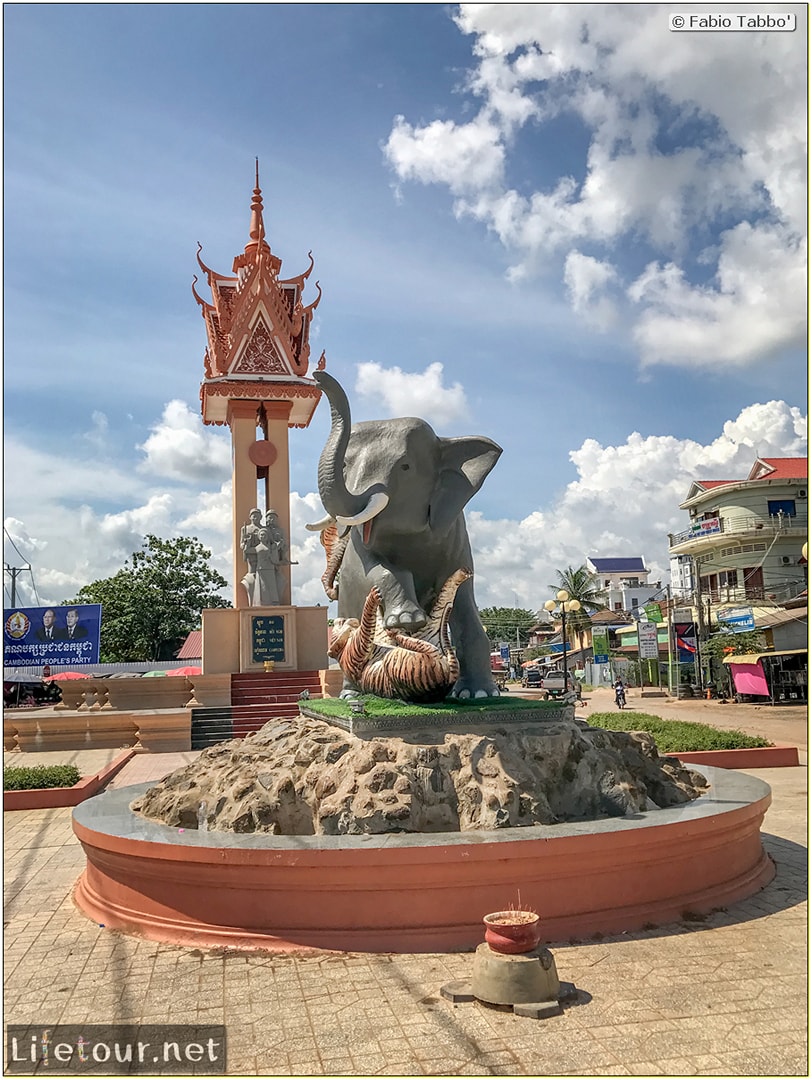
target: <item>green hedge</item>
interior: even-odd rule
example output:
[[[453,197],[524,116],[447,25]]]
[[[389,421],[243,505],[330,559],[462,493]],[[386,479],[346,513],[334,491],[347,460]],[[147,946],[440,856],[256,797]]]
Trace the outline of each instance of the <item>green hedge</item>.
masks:
[[[654,737],[660,754],[676,754],[689,751],[722,750],[772,746],[769,741],[761,737],[751,736],[737,730],[720,730],[700,723],[663,719],[641,712],[623,710],[615,712],[592,713],[588,719],[590,726],[621,731],[647,731]]]
[[[78,769],[72,765],[57,765],[53,766],[11,767],[4,768],[4,791],[16,791],[52,788],[73,787],[81,780],[81,775]]]

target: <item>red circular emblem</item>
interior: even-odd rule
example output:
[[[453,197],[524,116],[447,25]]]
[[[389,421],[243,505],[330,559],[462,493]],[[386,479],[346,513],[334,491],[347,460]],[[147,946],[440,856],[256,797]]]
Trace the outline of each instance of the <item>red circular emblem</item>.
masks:
[[[273,443],[268,440],[256,440],[249,448],[248,454],[251,461],[258,467],[267,468],[276,461],[278,454],[277,450]]]

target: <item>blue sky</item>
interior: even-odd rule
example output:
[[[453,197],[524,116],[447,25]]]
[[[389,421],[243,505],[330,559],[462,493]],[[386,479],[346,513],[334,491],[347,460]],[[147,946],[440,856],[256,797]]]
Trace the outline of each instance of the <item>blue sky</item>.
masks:
[[[288,276],[305,268],[311,247],[324,295],[313,331],[314,354],[326,348],[329,370],[347,387],[355,419],[418,413],[444,435],[485,434],[504,447],[502,459],[469,509],[480,602],[542,606],[555,569],[593,556],[644,554],[658,578],[667,575],[667,531],[685,527],[679,504],[694,477],[744,476],[755,456],[806,453],[806,7],[790,6],[800,21],[794,34],[673,34],[667,18],[680,5],[9,5],[5,6],[5,503],[7,563],[32,562],[37,591],[25,601],[59,602],[89,581],[116,571],[146,533],[199,535],[229,577],[228,442],[196,418],[206,334],[190,290],[198,239],[206,264],[224,273],[246,242],[255,155],[259,157],[268,237]],[[321,549],[302,525],[319,515],[314,474],[328,419],[322,406],[309,430],[291,432],[294,596],[301,603],[321,602]]]

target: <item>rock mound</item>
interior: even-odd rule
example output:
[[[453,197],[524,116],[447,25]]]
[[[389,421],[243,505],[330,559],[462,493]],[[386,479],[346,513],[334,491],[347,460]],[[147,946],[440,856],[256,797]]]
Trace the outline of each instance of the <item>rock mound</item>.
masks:
[[[697,797],[708,787],[704,777],[683,767],[676,758],[660,758],[651,735],[591,729],[584,721],[555,721],[492,729],[485,733],[415,733],[400,737],[360,738],[319,720],[301,717],[273,720],[245,740],[234,740],[206,749],[195,762],[174,772],[131,804],[133,810],[152,820],[187,829],[280,835],[331,835],[400,832],[448,832],[528,826],[624,815],[681,804]]]

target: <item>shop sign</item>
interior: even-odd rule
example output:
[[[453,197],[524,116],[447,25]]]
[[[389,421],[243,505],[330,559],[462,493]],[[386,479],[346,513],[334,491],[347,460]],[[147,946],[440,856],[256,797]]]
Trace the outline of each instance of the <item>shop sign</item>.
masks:
[[[733,608],[722,608],[717,611],[717,622],[729,632],[734,633],[751,631],[755,629],[755,621],[752,607],[737,607]]]
[[[657,659],[659,655],[657,628],[656,623],[650,622],[642,622],[638,624],[638,643],[639,657],[644,660]]]

